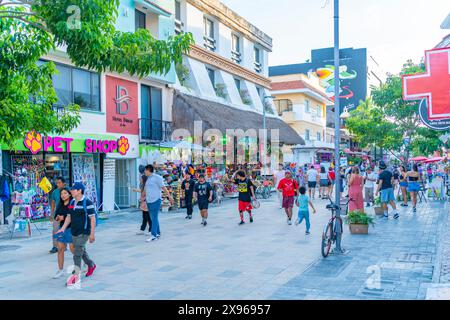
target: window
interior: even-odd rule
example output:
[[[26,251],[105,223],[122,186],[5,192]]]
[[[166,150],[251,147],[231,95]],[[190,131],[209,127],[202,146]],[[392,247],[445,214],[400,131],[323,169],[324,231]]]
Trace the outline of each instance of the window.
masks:
[[[175,1],[175,19],[179,21],[181,21],[181,2],[179,1]]]
[[[306,99],[305,102],[305,112],[309,113],[311,112],[310,101]]]
[[[317,132],[317,141],[321,141],[321,133],[319,132]]]
[[[53,85],[58,98],[56,106],[61,107],[74,103],[79,105],[81,109],[89,109],[95,111],[100,111],[100,77],[98,73],[96,73],[80,69],[55,63],[56,67],[59,72],[53,76]]]
[[[274,105],[275,105],[279,115],[280,117],[285,112],[293,111],[293,105],[291,100],[287,99],[282,99],[280,100],[274,100]]]
[[[237,88],[239,92],[241,89],[241,81],[240,80],[235,78],[234,80]]]
[[[183,32],[182,28],[183,26],[183,24],[181,16],[181,2],[177,0],[175,2],[175,30],[176,34],[179,34]]]
[[[162,141],[166,133],[165,122],[162,121],[162,91],[161,89],[144,85],[141,85],[141,122],[140,126],[141,134],[141,138],[147,140],[153,140]]]
[[[211,69],[207,67],[206,69],[211,82],[212,86],[215,87],[215,70]]]
[[[317,105],[317,115],[318,117],[322,117],[322,106],[321,105]]]
[[[214,22],[208,18],[206,16],[204,19],[204,39],[205,43],[204,44],[205,48],[211,51],[215,51],[216,47],[216,41],[214,38]]]
[[[305,131],[305,139],[306,141],[310,141],[310,131],[311,130],[307,129]]]
[[[135,12],[135,30],[142,29],[146,29],[146,14],[136,9]]]
[[[255,46],[254,49],[254,59],[255,71],[259,73],[262,72],[261,54],[261,52],[259,48]]]
[[[262,88],[257,86],[256,88],[259,98],[260,96],[261,101],[263,104],[264,106],[265,104],[265,99],[263,93],[264,92]]]
[[[232,34],[232,47],[231,56],[233,61],[239,64],[242,60],[241,57],[240,38],[238,35],[234,34]]]

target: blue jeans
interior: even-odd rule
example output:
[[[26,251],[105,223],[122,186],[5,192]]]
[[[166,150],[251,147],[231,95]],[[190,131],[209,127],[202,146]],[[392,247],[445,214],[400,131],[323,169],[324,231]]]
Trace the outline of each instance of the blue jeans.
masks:
[[[309,231],[311,226],[310,223],[309,215],[309,211],[300,211],[299,209],[298,214],[299,224],[301,224],[303,220],[304,219],[305,219],[306,225],[306,230]]]
[[[155,236],[160,235],[160,228],[158,216],[161,205],[161,199],[160,199],[155,202],[151,203],[147,203],[148,208],[152,224],[151,231],[152,236],[157,237]]]

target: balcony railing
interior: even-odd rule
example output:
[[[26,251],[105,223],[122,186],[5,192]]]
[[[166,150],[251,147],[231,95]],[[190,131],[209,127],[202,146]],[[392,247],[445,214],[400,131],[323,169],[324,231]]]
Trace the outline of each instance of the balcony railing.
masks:
[[[235,63],[240,64],[242,60],[241,56],[243,55],[240,52],[232,50],[231,53],[231,54],[232,59]]]
[[[257,73],[261,73],[263,69],[262,64],[259,62],[255,61],[254,64],[254,68]]]
[[[184,24],[183,22],[177,19],[175,19],[175,30],[176,34],[181,34],[183,32],[183,28]]]
[[[208,36],[204,35],[204,44],[205,48],[211,51],[215,51],[216,49],[216,40]]]
[[[172,123],[167,121],[157,120],[153,119],[141,118],[140,121],[140,137],[141,141],[149,141],[147,142],[153,141],[157,142],[166,141],[170,141],[172,132]]]

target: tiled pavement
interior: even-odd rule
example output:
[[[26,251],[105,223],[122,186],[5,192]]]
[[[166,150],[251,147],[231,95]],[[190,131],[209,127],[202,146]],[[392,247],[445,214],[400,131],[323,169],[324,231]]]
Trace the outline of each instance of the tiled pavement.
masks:
[[[441,224],[446,221],[448,208],[444,209],[444,203],[430,203],[426,205],[419,205],[417,214],[413,214],[411,208],[401,210],[400,220],[377,218],[375,228],[370,227],[369,236],[349,235],[345,236],[344,246],[351,251],[346,255],[340,256],[331,256],[326,259],[318,259],[306,270],[286,283],[269,298],[274,299],[425,299],[428,288],[432,281],[434,268],[436,263],[437,243],[437,232]]]
[[[198,213],[192,221],[186,221],[183,214],[163,214],[161,218],[162,239],[154,243],[145,243],[146,237],[134,235],[140,222],[140,213],[131,213],[111,218],[99,226],[96,243],[88,246],[88,251],[99,267],[91,279],[83,279],[82,290],[67,290],[64,286],[65,279],[52,280],[52,276],[56,269],[56,256],[48,254],[50,236],[27,239],[0,240],[0,294],[7,299],[323,299],[424,299],[427,285],[431,282],[433,266],[436,261],[436,232],[439,225],[447,217],[442,204],[436,203],[421,206],[417,215],[405,210],[398,221],[377,221],[376,228],[371,228],[369,236],[351,236],[345,229],[344,246],[351,251],[343,256],[331,256],[325,260],[320,257],[320,239],[322,229],[329,217],[329,213],[324,210],[325,201],[315,200],[320,211],[312,217],[312,235],[304,236],[304,226],[287,226],[285,217],[273,198],[263,202],[260,209],[255,212],[255,223],[237,226],[236,201],[227,201],[220,207],[211,209],[209,223],[206,228],[201,227]],[[366,288],[369,275],[367,267],[377,271],[379,266],[381,279],[380,288]],[[71,262],[71,256],[66,253],[67,265]]]

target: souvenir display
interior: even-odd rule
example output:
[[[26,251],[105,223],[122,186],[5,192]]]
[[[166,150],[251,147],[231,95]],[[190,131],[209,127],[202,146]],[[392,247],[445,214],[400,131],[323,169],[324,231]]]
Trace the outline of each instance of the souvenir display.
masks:
[[[97,207],[98,203],[97,188],[96,183],[95,168],[93,155],[72,155],[73,179],[74,182],[82,182],[85,187],[85,196],[93,202]]]
[[[45,176],[45,170],[43,160],[38,156],[24,155],[12,156],[13,192],[11,196],[12,208],[14,216],[17,220],[26,219],[36,220],[49,217],[50,215],[49,196],[38,186]]]

